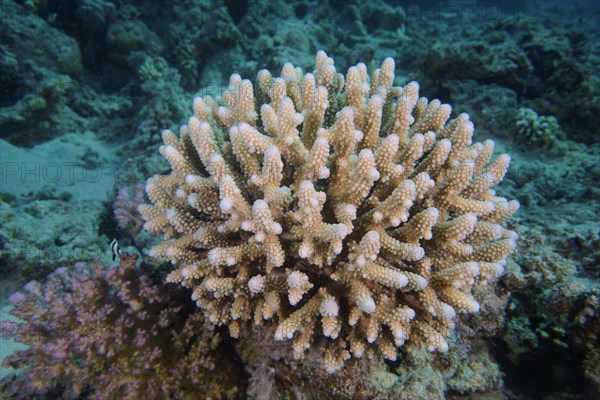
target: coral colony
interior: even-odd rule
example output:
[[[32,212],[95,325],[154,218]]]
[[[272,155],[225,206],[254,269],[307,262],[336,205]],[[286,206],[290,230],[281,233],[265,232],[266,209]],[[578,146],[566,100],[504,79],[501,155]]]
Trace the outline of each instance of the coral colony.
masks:
[[[137,256],[121,253],[119,266],[110,269],[97,262],[87,265],[79,262],[73,269],[61,268],[49,275],[45,283],[29,282],[21,291],[10,296],[9,301],[16,307],[10,312],[26,323],[3,321],[0,326],[3,336],[29,345],[28,349],[16,352],[4,360],[4,366],[16,369],[26,367],[18,378],[16,390],[25,395],[35,393],[61,393],[60,397],[69,399],[90,398],[99,400],[120,399],[174,399],[223,398],[230,389],[224,381],[214,385],[212,369],[229,370],[229,364],[214,357],[214,350],[218,344],[218,335],[199,313],[191,313],[186,305],[184,293],[174,287],[161,285],[152,280],[145,265],[136,266]]]
[[[277,79],[267,70],[260,71],[254,84],[234,73],[222,98],[194,98],[194,115],[181,127],[179,136],[166,129],[160,151],[171,165],[171,173],[150,178],[145,189],[152,204],[140,206],[147,230],[164,234],[164,241],[152,248],[149,255],[177,266],[167,278],[192,290],[192,297],[207,319],[217,325],[226,325],[233,338],[258,326],[266,328],[275,341],[291,341],[295,358],[301,359],[312,345],[323,352],[323,366],[330,374],[340,369],[348,359],[374,353],[394,361],[399,346],[409,343],[445,353],[448,349],[447,338],[457,313],[476,313],[480,307],[471,289],[497,279],[502,273],[506,257],[514,251],[517,234],[501,226],[519,207],[519,203],[497,196],[493,188],[505,175],[511,158],[505,153],[492,160],[494,141],[471,143],[474,127],[466,113],[449,120],[451,106],[419,96],[419,85],[413,81],[402,87],[393,86],[395,62],[389,57],[371,76],[362,62],[350,68],[345,76],[337,72],[332,59],[319,50],[314,73],[305,73],[288,62]]]

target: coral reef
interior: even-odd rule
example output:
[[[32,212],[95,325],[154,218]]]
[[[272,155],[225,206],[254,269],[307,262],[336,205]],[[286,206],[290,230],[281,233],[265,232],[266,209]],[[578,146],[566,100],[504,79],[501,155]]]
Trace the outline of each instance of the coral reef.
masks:
[[[506,381],[510,386],[525,385],[530,381],[542,382],[546,385],[544,392],[557,393],[577,390],[584,393],[583,398],[595,398],[600,388],[598,361],[600,343],[598,336],[600,320],[599,308],[600,288],[597,272],[583,269],[579,265],[592,265],[593,261],[580,263],[574,258],[566,258],[542,231],[533,228],[533,223],[526,236],[521,242],[517,261],[522,267],[516,271],[509,266],[502,279],[508,290],[513,292],[508,304],[506,322],[499,336],[503,347],[501,361],[507,364],[502,368],[510,373]],[[600,249],[598,236],[587,238],[578,251],[583,253]],[[534,396],[540,395],[541,389],[524,389]],[[563,230],[562,243],[568,231]]]
[[[141,135],[137,135],[136,140],[142,140],[148,143],[153,137],[158,140],[157,134],[163,127],[160,123],[184,116],[187,112],[188,108],[181,99],[185,94],[179,85],[181,77],[177,71],[169,66],[167,62],[161,57],[145,57],[141,63],[137,71],[137,75],[139,80],[139,91],[144,97],[144,101],[139,104],[139,111],[136,117],[138,130]]]
[[[21,6],[11,1],[2,3],[3,17],[0,21],[0,83],[3,89],[0,99],[0,126],[2,138],[8,138],[15,143],[29,145],[50,139],[58,132],[67,132],[81,129],[84,124],[82,118],[74,113],[69,103],[73,94],[77,89],[83,68],[80,50],[75,39],[49,26],[42,20],[24,12]],[[70,116],[63,120],[62,115]]]
[[[599,122],[600,109],[598,76],[593,72],[599,69],[598,44],[591,36],[590,29],[585,27],[573,28],[556,17],[543,24],[539,18],[523,15],[517,18],[509,16],[501,16],[478,26],[467,24],[465,28],[451,34],[445,34],[442,39],[432,46],[428,46],[420,62],[423,81],[434,86],[436,82],[438,96],[453,90],[447,86],[449,82],[467,77],[481,85],[495,84],[513,90],[523,106],[534,109],[542,114],[555,116],[562,128],[569,127],[570,137],[590,144],[597,143],[596,127]]]
[[[305,73],[288,63],[283,66],[281,77],[275,78],[266,70],[259,71],[256,85],[234,73],[222,98],[194,98],[194,115],[180,130],[180,137],[166,130],[160,152],[171,163],[171,174],[151,177],[145,188],[152,204],[139,207],[149,231],[164,233],[165,241],[152,248],[149,255],[179,266],[167,278],[193,290],[192,297],[211,323],[226,325],[234,338],[251,323],[266,326],[277,341],[293,339],[293,356],[300,359],[312,345],[322,347],[322,361],[327,372],[337,372],[348,358],[374,353],[395,361],[398,347],[408,342],[431,350],[448,351],[447,335],[453,330],[455,314],[480,311],[471,289],[494,281],[502,273],[505,259],[515,248],[516,234],[501,225],[520,205],[496,195],[492,187],[502,180],[511,159],[506,153],[491,161],[494,142],[472,143],[473,124],[465,113],[449,121],[451,106],[419,96],[419,85],[414,81],[403,87],[393,86],[395,63],[390,57],[369,77],[365,63],[351,67],[345,77],[337,72],[332,59],[319,50],[314,73]]]
[[[136,266],[137,257],[122,252],[118,268],[108,268],[99,263],[76,265],[74,269],[60,268],[50,275],[45,283],[29,282],[22,290],[10,296],[9,300],[15,307],[10,313],[26,322],[2,321],[0,325],[4,340],[12,339],[30,346],[26,350],[18,351],[4,360],[4,367],[23,368],[15,383],[15,389],[19,396],[32,396],[36,394],[53,393],[61,398],[120,399],[166,399],[234,398],[240,374],[225,357],[214,357],[221,337],[195,309],[182,289],[170,285],[162,286],[149,275],[145,265]]]
[[[279,342],[262,335],[265,331],[259,329],[246,335],[242,332],[236,347],[250,375],[247,393],[259,399],[291,398],[397,399],[444,400],[450,395],[482,393],[482,398],[489,398],[503,387],[502,373],[483,337],[468,325],[461,323],[459,318],[456,331],[452,332],[448,341],[452,351],[444,353],[433,353],[422,347],[406,346],[399,350],[398,360],[394,362],[365,357],[348,360],[343,368],[334,374],[327,374],[321,367],[322,355],[317,347],[311,347],[303,360],[295,360],[291,357],[293,350],[287,341]]]
[[[190,113],[191,97],[222,94],[232,71],[251,78],[260,67],[276,71],[288,60],[305,71],[312,71],[315,51],[325,49],[334,59],[339,72],[363,60],[371,72],[389,55],[396,59],[395,83],[420,82],[420,95],[450,103],[455,116],[466,111],[477,128],[477,141],[495,140],[495,152],[512,154],[510,169],[497,189],[499,197],[518,198],[523,208],[504,225],[522,236],[516,253],[509,257],[499,283],[470,288],[481,311],[454,316],[454,328],[444,337],[451,351],[432,353],[408,339],[394,361],[366,357],[349,359],[335,375],[327,374],[320,366],[329,338],[324,337],[320,319],[305,324],[315,332],[303,359],[294,361],[292,340],[273,341],[278,324],[326,287],[339,302],[340,340],[364,327],[347,325],[348,298],[340,295],[346,287],[330,279],[331,265],[316,273],[288,248],[291,238],[282,238],[287,263],[271,272],[287,277],[287,267],[307,274],[313,286],[294,307],[282,293],[279,314],[251,326],[241,317],[234,362],[241,373],[237,395],[270,398],[487,399],[600,399],[599,301],[600,295],[600,187],[600,149],[597,144],[600,109],[599,4],[594,2],[531,1],[527,2],[435,1],[419,2],[340,0],[247,0],[182,0],[178,2],[89,0],[67,1],[3,0],[0,21],[0,239],[0,294],[15,292],[31,279],[42,281],[55,268],[97,258],[109,265],[111,239],[117,238],[122,249],[144,251],[165,240],[146,231],[136,234],[139,222],[133,186],[154,174],[168,174],[168,167],[157,150],[163,127],[175,130]],[[555,116],[562,131],[549,148],[518,133],[518,109],[533,109],[539,116]],[[21,369],[1,368],[0,398],[64,398],[61,386],[36,395],[24,391],[20,397],[10,381],[36,364]],[[118,229],[112,206],[114,193],[126,186],[132,198],[116,207],[127,226]],[[356,225],[334,261],[336,267],[347,261],[351,242],[359,242]],[[229,336],[222,326],[215,331],[224,333],[217,358],[231,358]],[[258,197],[244,174],[240,185],[250,206]],[[186,293],[177,291],[177,302],[191,312],[196,307]],[[334,200],[328,196],[322,213],[325,224],[338,223],[327,203]],[[0,359],[19,349],[10,339],[0,345]],[[224,278],[237,277],[238,266],[216,268]],[[254,232],[229,233],[226,241],[241,239],[250,241]],[[236,177],[241,177],[238,158],[225,151]],[[328,178],[315,181],[315,190],[327,193]],[[261,257],[248,270],[264,275]],[[395,294],[413,301],[414,294],[404,287]],[[336,116],[330,112],[322,128],[330,129]],[[272,100],[257,90],[259,106]],[[256,293],[248,305],[257,306],[264,294]],[[0,298],[0,313],[8,312],[4,298]],[[283,219],[283,230],[296,223]],[[288,171],[281,185],[291,185]],[[422,206],[417,200],[408,217]],[[379,336],[391,337],[386,325]],[[255,128],[265,134],[260,118]],[[371,205],[362,203],[358,216]],[[418,242],[428,252],[427,239]],[[175,288],[157,286],[171,294]],[[296,202],[285,210],[296,212]],[[203,277],[189,285],[202,285]],[[229,305],[226,295],[219,304]],[[194,214],[205,222],[204,213]]]

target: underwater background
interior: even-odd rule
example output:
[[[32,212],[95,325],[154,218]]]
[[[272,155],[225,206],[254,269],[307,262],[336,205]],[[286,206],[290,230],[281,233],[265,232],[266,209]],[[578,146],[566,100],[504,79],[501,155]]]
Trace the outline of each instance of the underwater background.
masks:
[[[600,5],[593,1],[324,1],[182,0],[178,1],[38,0],[1,0],[0,5],[0,257],[0,358],[4,359],[0,399],[115,398],[152,398],[367,399],[600,399],[600,65]],[[518,245],[498,282],[481,292],[481,312],[463,318],[453,337],[451,351],[441,355],[421,349],[401,348],[396,361],[369,360],[332,375],[313,367],[285,362],[274,344],[237,341],[199,316],[185,289],[163,283],[170,266],[147,256],[158,238],[144,231],[136,206],[145,202],[145,179],[170,169],[158,151],[162,129],[178,130],[191,114],[193,97],[223,93],[233,72],[253,81],[258,71],[265,68],[277,75],[286,62],[311,72],[319,49],[333,58],[338,72],[346,73],[349,67],[363,61],[371,72],[388,57],[395,58],[395,85],[419,81],[421,95],[452,105],[452,116],[467,112],[475,126],[475,141],[495,140],[497,153],[510,153],[511,167],[496,191],[502,196],[520,201],[520,209],[506,224],[519,235]],[[130,342],[115,339],[119,324],[134,324],[125,318],[140,310],[135,296],[153,298],[144,314],[149,336],[138,335]],[[151,356],[139,341],[153,341],[169,357]],[[28,328],[10,313],[19,303]],[[110,355],[102,349],[115,340],[120,353]],[[84,310],[75,318],[66,312],[74,306]],[[24,343],[38,343],[38,350],[28,352]],[[25,293],[38,299],[23,307]],[[77,327],[94,323],[92,334]],[[115,308],[123,314],[111,320]],[[69,334],[57,341],[58,332]]]

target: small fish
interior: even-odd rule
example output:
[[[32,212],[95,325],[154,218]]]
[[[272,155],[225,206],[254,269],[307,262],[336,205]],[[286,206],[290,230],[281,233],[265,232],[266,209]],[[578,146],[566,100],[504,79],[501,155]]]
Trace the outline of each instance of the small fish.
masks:
[[[115,261],[116,259],[120,254],[120,248],[117,240],[115,239],[113,239],[110,244],[110,246],[112,253],[112,260]]]

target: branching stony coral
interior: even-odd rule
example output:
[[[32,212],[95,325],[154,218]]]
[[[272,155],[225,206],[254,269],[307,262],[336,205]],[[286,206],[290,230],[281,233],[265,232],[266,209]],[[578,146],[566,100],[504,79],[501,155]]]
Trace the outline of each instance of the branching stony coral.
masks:
[[[226,380],[237,375],[229,363],[213,356],[220,337],[201,314],[194,311],[195,307],[180,287],[157,285],[150,276],[145,265],[136,266],[137,257],[122,253],[119,266],[111,269],[97,262],[87,265],[80,263],[74,269],[60,268],[50,275],[44,283],[29,282],[22,291],[9,296],[9,300],[15,307],[10,313],[25,322],[0,321],[0,331],[4,339],[12,338],[29,346],[4,359],[3,366],[21,370],[15,385],[20,398],[31,398],[35,395],[53,394],[64,399],[163,399],[234,398],[236,387]]]
[[[529,144],[539,145],[543,147],[549,147],[555,145],[560,133],[560,128],[558,122],[554,116],[539,116],[535,110],[528,108],[519,108],[515,121],[516,128],[519,134],[516,138],[517,142]]]
[[[213,324],[226,325],[234,338],[253,324],[269,327],[275,340],[292,340],[294,357],[301,359],[311,345],[324,346],[323,364],[329,373],[338,370],[349,357],[361,357],[367,352],[377,352],[394,361],[398,348],[408,341],[440,352],[449,349],[445,337],[453,328],[455,313],[477,312],[480,306],[471,293],[473,287],[495,280],[503,271],[504,260],[514,250],[517,234],[500,226],[520,205],[498,196],[491,188],[502,180],[511,159],[503,154],[491,161],[494,142],[472,143],[473,125],[465,113],[449,121],[451,106],[419,97],[416,81],[401,87],[393,86],[395,64],[390,57],[369,77],[365,63],[350,67],[345,77],[337,72],[333,60],[320,50],[313,73],[305,73],[287,63],[277,79],[265,70],[259,72],[255,84],[234,74],[222,98],[194,98],[194,114],[178,135],[164,130],[160,153],[171,163],[171,174],[150,177],[145,188],[153,205],[140,206],[147,230],[164,233],[165,241],[151,249],[150,255],[178,266],[167,278],[193,290],[193,298]]]

